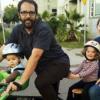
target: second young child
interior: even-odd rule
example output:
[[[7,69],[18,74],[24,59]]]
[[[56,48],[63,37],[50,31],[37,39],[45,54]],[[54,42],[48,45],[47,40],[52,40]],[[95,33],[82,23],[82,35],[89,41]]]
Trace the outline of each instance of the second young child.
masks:
[[[80,64],[79,68],[74,71],[70,74],[70,77],[71,79],[80,78],[81,80],[73,85],[69,88],[67,100],[75,100],[75,98],[73,96],[72,90],[76,88],[81,88],[83,89],[82,93],[82,97],[81,100],[89,100],[89,96],[88,91],[91,86],[94,85],[98,78],[98,72],[99,66],[98,62],[100,57],[100,47],[99,43],[93,40],[90,40],[92,41],[88,41],[84,46],[84,48],[82,52],[82,53],[86,59]]]

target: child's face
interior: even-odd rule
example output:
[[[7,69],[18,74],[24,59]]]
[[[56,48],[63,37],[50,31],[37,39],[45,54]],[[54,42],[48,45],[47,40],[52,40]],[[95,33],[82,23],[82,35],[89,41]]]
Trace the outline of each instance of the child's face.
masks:
[[[21,59],[17,56],[12,54],[8,55],[7,55],[6,59],[9,67],[14,67],[19,64],[20,60]]]
[[[86,57],[90,60],[95,59],[96,55],[96,50],[92,47],[87,47],[86,53]]]

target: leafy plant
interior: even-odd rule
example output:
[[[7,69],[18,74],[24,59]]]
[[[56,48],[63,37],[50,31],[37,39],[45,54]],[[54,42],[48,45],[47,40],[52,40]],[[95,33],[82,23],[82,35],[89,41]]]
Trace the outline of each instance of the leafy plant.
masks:
[[[0,45],[4,43],[3,37],[3,33],[1,23],[0,25]],[[6,39],[9,37],[10,31],[9,31],[5,29],[4,32],[5,36],[5,40]]]
[[[14,23],[19,21],[17,13],[17,9],[18,8],[14,7],[14,5],[11,5],[7,6],[4,10],[4,17],[3,18],[4,22],[10,24],[8,23],[13,22]]]
[[[46,21],[51,27],[53,30],[54,34],[56,34],[56,36],[57,40],[61,41],[72,40],[70,41],[75,40],[76,40],[80,41],[81,37],[81,35],[82,35],[80,31],[80,27],[82,27],[84,26],[80,24],[81,19],[85,16],[78,14],[80,13],[77,13],[76,9],[72,11],[67,12],[69,11],[65,10],[65,14],[66,15],[62,14],[58,16],[54,16],[48,12],[46,11],[44,11],[42,15],[41,14],[42,19]]]
[[[60,42],[65,41],[66,41],[67,36],[66,38],[67,34],[66,25],[66,17],[62,14],[58,16],[59,22],[59,23],[56,36],[58,41],[62,41]]]
[[[48,21],[50,19],[51,15],[48,11],[45,10],[42,14],[41,16],[43,20]]]
[[[80,24],[81,19],[85,16],[83,15],[79,15],[81,14],[77,13],[76,9],[72,11],[67,12],[69,11],[65,10],[66,18],[67,25],[67,29],[69,34],[68,33],[68,38],[66,39],[71,40],[78,40],[77,35],[77,31],[79,31],[80,27],[84,27],[82,26],[84,25]]]
[[[55,35],[56,33],[57,35],[58,26],[59,28],[59,23],[60,23],[58,18],[54,16],[53,16],[49,19],[48,23],[51,27]]]

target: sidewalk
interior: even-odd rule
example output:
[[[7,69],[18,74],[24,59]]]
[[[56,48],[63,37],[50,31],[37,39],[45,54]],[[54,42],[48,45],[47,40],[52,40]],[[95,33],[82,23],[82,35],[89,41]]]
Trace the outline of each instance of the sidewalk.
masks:
[[[70,61],[71,66],[73,66],[77,65],[81,63],[81,60],[82,62],[84,58],[81,53],[82,49],[83,48],[80,48],[76,49],[78,48],[74,49],[63,48],[63,49],[65,52],[66,53],[69,55]]]

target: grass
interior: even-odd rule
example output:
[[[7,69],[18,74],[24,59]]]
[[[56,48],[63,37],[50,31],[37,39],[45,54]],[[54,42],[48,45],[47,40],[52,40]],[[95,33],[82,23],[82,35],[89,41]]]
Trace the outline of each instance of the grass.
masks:
[[[80,42],[76,41],[72,41],[68,42],[63,42],[59,43],[62,44],[60,45],[66,48],[72,48],[70,49],[79,48],[83,48],[83,42],[81,40]]]

